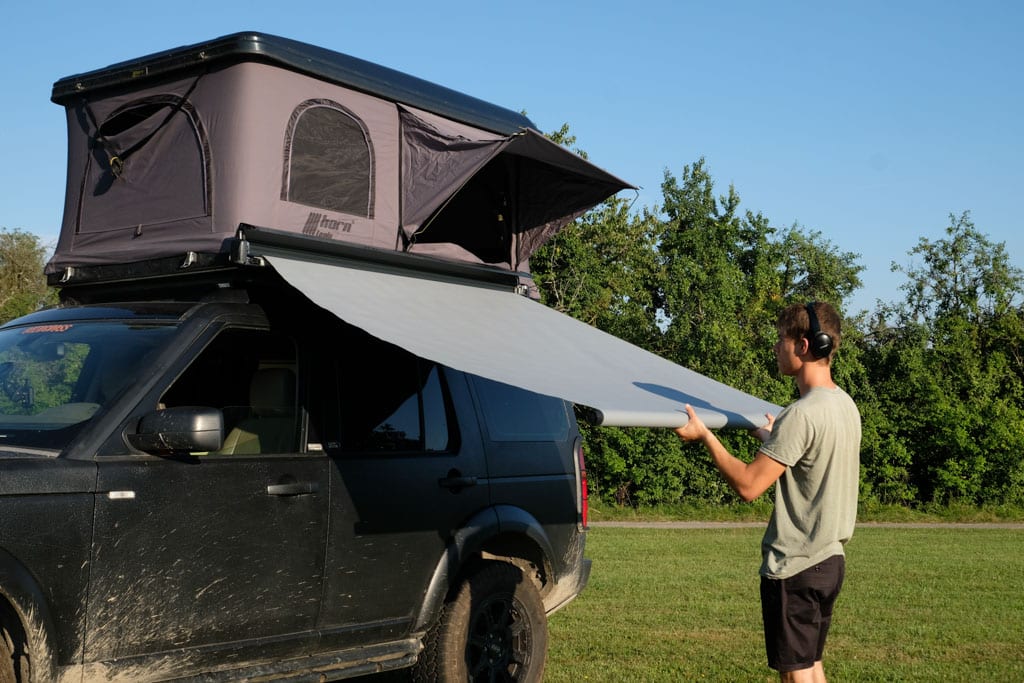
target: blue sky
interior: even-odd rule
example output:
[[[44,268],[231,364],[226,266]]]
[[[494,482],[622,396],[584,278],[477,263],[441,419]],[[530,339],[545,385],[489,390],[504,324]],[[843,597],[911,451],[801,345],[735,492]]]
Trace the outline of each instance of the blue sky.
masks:
[[[153,52],[243,30],[257,30],[307,42],[396,68],[516,110],[525,110],[545,133],[568,123],[593,162],[642,188],[636,206],[657,206],[664,171],[680,176],[684,166],[704,156],[720,195],[734,184],[744,209],[762,212],[775,226],[817,230],[840,251],[859,253],[865,287],[854,297],[852,309],[872,309],[876,300],[896,300],[902,277],[890,273],[890,262],[909,263],[907,252],[921,238],[942,239],[951,214],[969,211],[978,229],[1006,246],[1014,265],[1024,268],[1024,232],[1017,203],[1024,192],[1024,3],[991,1],[713,2],[670,0],[619,2],[400,2],[227,1],[156,3],[107,2],[100,4],[41,1],[6,3],[0,54],[0,128],[4,132],[0,168],[0,226],[25,229],[53,242],[61,219],[66,161],[64,112],[48,100],[54,80]]]

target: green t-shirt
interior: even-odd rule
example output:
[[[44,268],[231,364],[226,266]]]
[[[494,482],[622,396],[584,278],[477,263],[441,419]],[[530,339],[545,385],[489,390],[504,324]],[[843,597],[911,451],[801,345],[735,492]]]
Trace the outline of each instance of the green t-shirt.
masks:
[[[788,468],[776,483],[774,510],[762,542],[763,561],[760,574],[772,578],[788,578],[834,555],[844,555],[843,546],[853,534],[856,516],[859,479],[859,455],[861,439],[861,424],[859,412],[853,400],[841,389],[814,388],[782,411],[775,421],[771,435],[759,450]]]

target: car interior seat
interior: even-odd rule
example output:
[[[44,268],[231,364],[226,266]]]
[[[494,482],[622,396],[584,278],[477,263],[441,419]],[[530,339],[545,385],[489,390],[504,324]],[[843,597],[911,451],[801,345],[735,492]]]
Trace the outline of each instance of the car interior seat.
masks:
[[[293,452],[296,447],[296,400],[294,372],[288,368],[265,368],[255,371],[250,384],[250,414],[229,432],[219,453],[235,454],[282,453]]]

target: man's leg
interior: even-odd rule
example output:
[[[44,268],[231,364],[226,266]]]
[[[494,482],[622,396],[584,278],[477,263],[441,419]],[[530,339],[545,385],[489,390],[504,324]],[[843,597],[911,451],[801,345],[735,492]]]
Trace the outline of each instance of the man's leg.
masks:
[[[813,667],[794,671],[780,673],[780,679],[781,683],[827,683],[823,669],[822,661],[816,661]]]
[[[766,652],[769,666],[779,671],[781,682],[824,683],[825,679],[821,659],[832,616],[832,609],[843,582],[845,565],[843,556],[834,556],[792,577],[785,579],[770,579],[762,577],[761,587],[762,613],[764,620]]]

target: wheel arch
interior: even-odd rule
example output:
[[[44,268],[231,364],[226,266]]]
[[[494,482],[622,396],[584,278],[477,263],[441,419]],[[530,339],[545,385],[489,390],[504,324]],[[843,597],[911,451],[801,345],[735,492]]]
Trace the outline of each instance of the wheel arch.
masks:
[[[15,629],[18,635],[25,639],[25,646],[31,668],[33,681],[50,681],[56,678],[56,658],[55,625],[46,599],[40,587],[31,574],[15,557],[5,550],[0,549],[0,618],[5,626]]]
[[[554,579],[552,567],[553,546],[541,523],[527,511],[512,505],[496,505],[481,511],[468,520],[447,545],[435,568],[418,615],[414,622],[414,631],[426,631],[435,620],[450,592],[468,572],[472,572],[482,563],[488,561],[502,561],[518,566],[527,577],[532,577],[543,595]]]

